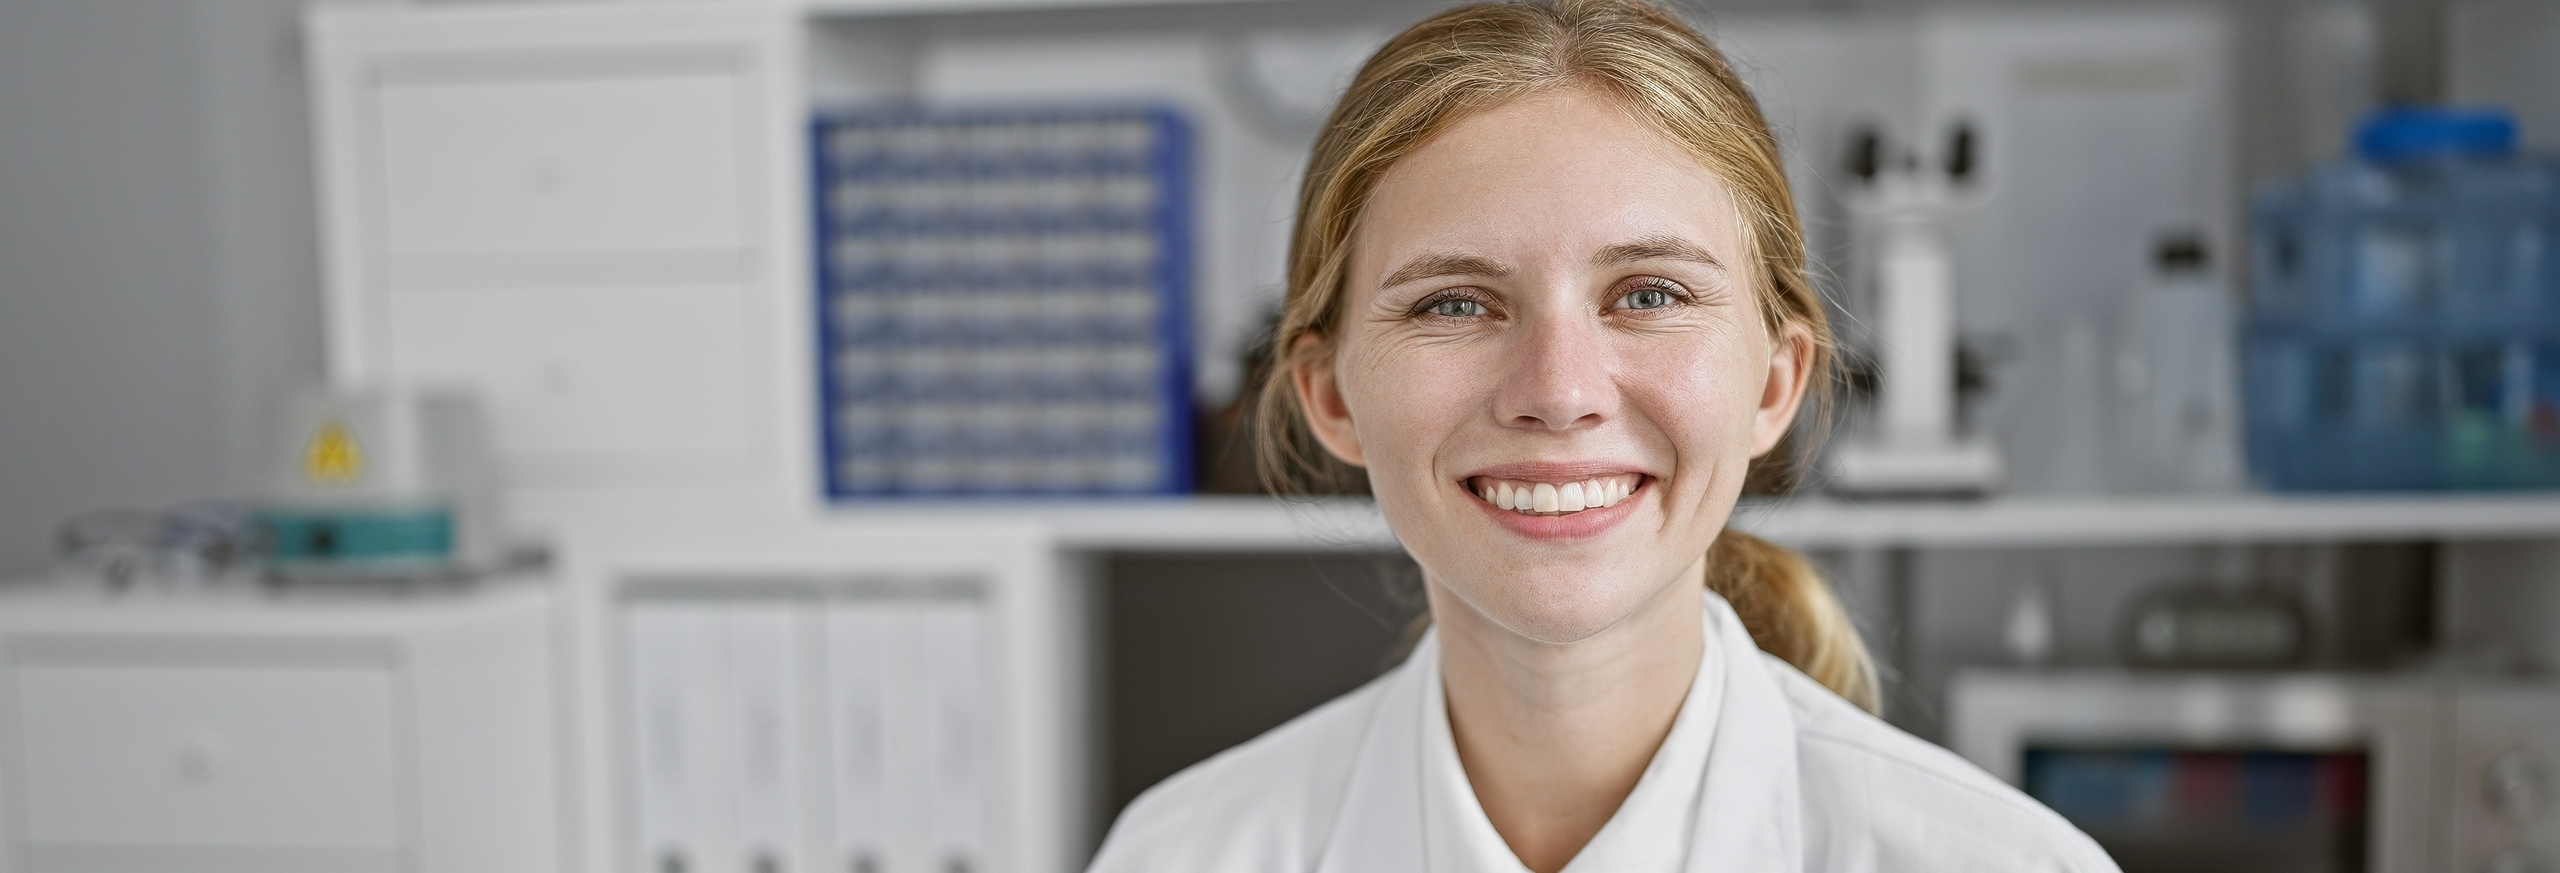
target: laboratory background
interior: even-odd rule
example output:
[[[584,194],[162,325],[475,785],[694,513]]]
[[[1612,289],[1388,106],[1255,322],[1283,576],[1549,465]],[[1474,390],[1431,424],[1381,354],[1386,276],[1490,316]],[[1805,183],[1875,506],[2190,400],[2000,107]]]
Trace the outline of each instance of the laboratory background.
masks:
[[[1278,499],[1252,473],[1252,414],[1304,154],[1356,64],[1433,0],[323,0],[0,0],[0,871],[626,871],[630,873],[1063,873],[1081,868],[1119,808],[1154,782],[1376,676],[1397,659],[1422,608],[1417,572],[1359,488]],[[1885,675],[1883,717],[2021,787],[2095,837],[2129,871],[2560,871],[2560,4],[2533,0],[1683,0],[1753,86],[1775,128],[1845,355],[1840,402],[1794,494],[1746,498],[1735,525],[1811,555],[1847,603]]]

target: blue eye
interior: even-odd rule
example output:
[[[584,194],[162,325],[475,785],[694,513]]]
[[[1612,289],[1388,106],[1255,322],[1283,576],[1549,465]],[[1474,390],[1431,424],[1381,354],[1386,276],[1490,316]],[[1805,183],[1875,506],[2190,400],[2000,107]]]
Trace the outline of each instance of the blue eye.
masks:
[[[1483,304],[1474,300],[1463,298],[1449,298],[1432,303],[1423,310],[1432,315],[1448,318],[1470,318],[1482,316],[1487,311]]]
[[[1677,298],[1664,289],[1647,287],[1638,289],[1621,297],[1613,307],[1617,309],[1634,310],[1650,310],[1663,308],[1675,303]]]

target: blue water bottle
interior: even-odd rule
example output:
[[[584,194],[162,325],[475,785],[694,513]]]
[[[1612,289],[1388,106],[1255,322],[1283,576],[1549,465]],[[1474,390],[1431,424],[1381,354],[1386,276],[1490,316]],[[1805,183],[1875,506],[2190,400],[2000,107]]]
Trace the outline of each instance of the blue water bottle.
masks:
[[[2296,491],[2544,488],[2560,486],[2560,163],[2548,156],[2519,154],[2512,116],[2492,108],[2397,107],[2373,114],[2359,126],[2354,158],[2321,167],[2261,194],[2253,211],[2255,278],[2244,335],[2247,448],[2252,473],[2271,489]]]

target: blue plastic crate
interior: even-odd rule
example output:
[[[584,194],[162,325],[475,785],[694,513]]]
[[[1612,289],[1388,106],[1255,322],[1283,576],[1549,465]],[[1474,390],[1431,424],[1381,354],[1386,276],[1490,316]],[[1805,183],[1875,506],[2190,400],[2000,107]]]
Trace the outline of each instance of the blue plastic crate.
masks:
[[[1190,490],[1190,133],[1179,114],[1159,107],[944,110],[902,105],[820,114],[813,125],[821,421],[826,493],[834,499],[903,495],[1172,494]]]
[[[2252,471],[2279,491],[2560,488],[2560,160],[2514,153],[2512,125],[2497,136],[2497,113],[2402,110],[2367,121],[2361,158],[2328,165],[2261,195],[2254,211],[2254,287],[2245,338],[2246,441]]]

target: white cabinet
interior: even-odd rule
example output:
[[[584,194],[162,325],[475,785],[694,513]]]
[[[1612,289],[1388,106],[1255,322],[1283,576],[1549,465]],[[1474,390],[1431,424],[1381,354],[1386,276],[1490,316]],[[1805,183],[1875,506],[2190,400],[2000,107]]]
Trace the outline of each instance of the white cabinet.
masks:
[[[740,146],[753,136],[745,113],[748,81],[735,56],[708,52],[593,51],[526,57],[518,64],[452,61],[450,71],[415,63],[386,65],[370,92],[379,186],[384,250],[396,257],[483,257],[540,252],[601,255],[688,250],[733,253],[750,245],[744,231],[748,193]]]
[[[0,806],[0,871],[467,871],[554,871],[564,866],[550,593],[542,584],[510,583],[495,590],[329,603],[236,594],[128,599],[14,586],[0,597],[0,782],[10,788]]]
[[[534,487],[770,485],[783,471],[788,366],[807,360],[787,341],[805,288],[804,202],[796,31],[783,11],[760,4],[629,4],[607,10],[541,5],[426,11],[393,7],[317,8],[311,21],[332,378],[340,383],[450,384],[478,389],[486,399],[510,481]]]
[[[330,855],[355,868],[391,870],[407,842],[398,804],[401,750],[393,723],[397,694],[386,651],[344,662],[202,665],[219,647],[174,647],[159,658],[21,656],[10,671],[17,697],[17,752],[25,794],[24,837],[31,852],[61,854],[97,846],[186,846]]]

